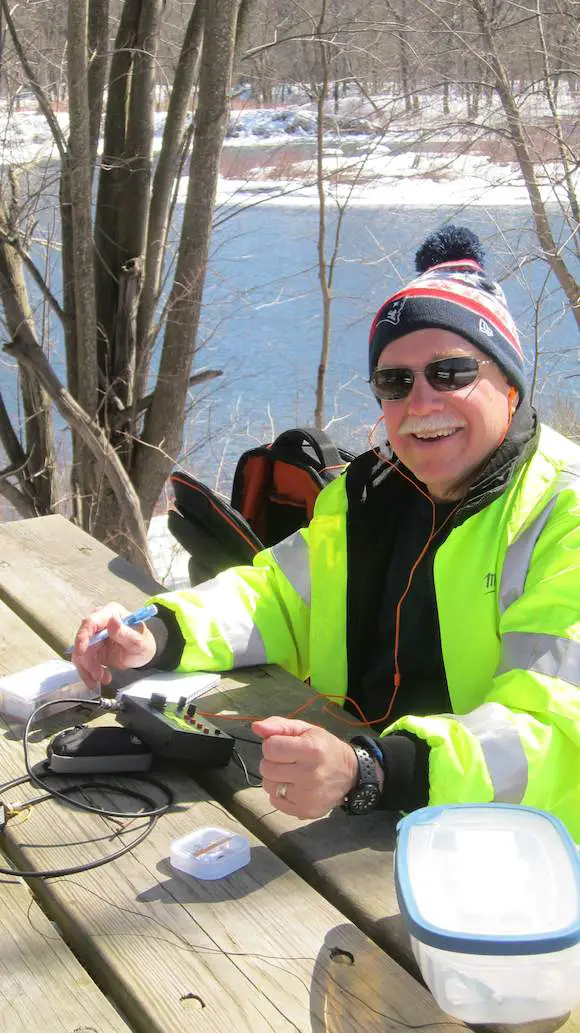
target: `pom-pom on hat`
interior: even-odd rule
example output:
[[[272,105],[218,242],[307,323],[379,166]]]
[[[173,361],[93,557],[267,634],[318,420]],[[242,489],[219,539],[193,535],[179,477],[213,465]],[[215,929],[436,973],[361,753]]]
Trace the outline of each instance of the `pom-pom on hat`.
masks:
[[[384,302],[374,319],[369,337],[369,372],[373,372],[384,348],[393,341],[417,330],[429,328],[448,330],[462,336],[495,361],[522,398],[525,393],[524,358],[516,326],[510,314],[502,288],[486,276],[483,268],[484,252],[478,237],[468,229],[450,225],[428,236],[417,252],[415,262],[419,276]]]

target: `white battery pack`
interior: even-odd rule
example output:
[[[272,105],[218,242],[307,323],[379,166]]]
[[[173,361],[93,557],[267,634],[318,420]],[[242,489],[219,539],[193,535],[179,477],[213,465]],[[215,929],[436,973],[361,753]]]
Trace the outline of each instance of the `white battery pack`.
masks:
[[[8,675],[0,677],[0,715],[6,719],[19,723],[25,723],[36,708],[45,703],[54,702],[54,706],[48,707],[39,716],[39,721],[61,709],[77,705],[70,702],[70,698],[94,699],[99,697],[99,691],[88,689],[81,680],[76,667],[71,663],[56,658]]]

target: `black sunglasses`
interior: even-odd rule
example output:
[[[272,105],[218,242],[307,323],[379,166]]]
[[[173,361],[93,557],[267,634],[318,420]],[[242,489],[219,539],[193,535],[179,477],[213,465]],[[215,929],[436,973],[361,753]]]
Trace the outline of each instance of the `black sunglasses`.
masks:
[[[481,366],[491,364],[492,360],[479,360],[473,356],[463,355],[438,359],[428,363],[424,369],[415,370],[409,367],[394,366],[390,367],[379,367],[372,373],[369,382],[376,397],[382,400],[400,400],[408,397],[412,389],[417,373],[423,373],[430,386],[438,392],[453,392],[469,386],[476,381]]]

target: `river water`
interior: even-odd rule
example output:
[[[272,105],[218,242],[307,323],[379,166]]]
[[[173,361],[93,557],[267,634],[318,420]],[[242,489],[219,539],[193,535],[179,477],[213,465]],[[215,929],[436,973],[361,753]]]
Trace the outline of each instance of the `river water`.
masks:
[[[238,414],[237,427],[247,425],[260,441],[268,432],[269,413],[276,430],[313,420],[314,387],[320,352],[322,312],[317,266],[316,241],[318,215],[316,209],[271,205],[245,211],[216,230],[205,299],[202,336],[208,341],[200,351],[199,364],[223,368],[224,376],[213,398],[222,415]],[[500,278],[521,334],[531,377],[535,357],[536,319],[539,327],[538,400],[552,400],[556,392],[573,390],[575,381],[568,376],[578,369],[579,344],[575,320],[566,312],[560,290],[550,277],[546,284],[546,267],[538,261],[521,267],[522,259],[536,253],[528,208],[471,208],[458,215],[454,209],[408,208],[400,209],[352,207],[344,220],[332,302],[333,332],[327,384],[327,416],[337,441],[355,450],[365,447],[366,429],[377,417],[376,403],[369,396],[366,377],[368,331],[375,311],[385,298],[414,274],[414,253],[426,234],[451,218],[477,231],[490,257],[485,266],[494,278]]]
[[[224,375],[192,393],[192,410],[185,425],[183,466],[226,491],[239,452],[290,426],[312,423],[315,403],[314,388],[320,353],[322,310],[318,279],[316,241],[318,218],[317,208],[268,203],[232,214],[227,208],[217,209],[196,368],[220,368]],[[426,234],[450,219],[478,232],[489,255],[488,272],[501,280],[522,337],[531,374],[537,319],[539,330],[539,400],[543,407],[559,393],[574,391],[577,382],[569,377],[578,369],[579,345],[575,322],[565,310],[562,293],[539,261],[522,262],[537,252],[528,208],[466,208],[460,213],[451,208],[367,208],[359,206],[348,209],[343,224],[332,302],[332,343],[328,370],[326,414],[332,436],[355,452],[366,447],[367,430],[379,413],[366,384],[368,330],[376,309],[389,294],[412,277],[414,253]],[[14,371],[4,358],[0,367],[0,387],[13,410],[16,396]],[[62,346],[54,326],[52,356],[59,374],[63,376]],[[553,226],[559,234],[558,215],[553,215]]]

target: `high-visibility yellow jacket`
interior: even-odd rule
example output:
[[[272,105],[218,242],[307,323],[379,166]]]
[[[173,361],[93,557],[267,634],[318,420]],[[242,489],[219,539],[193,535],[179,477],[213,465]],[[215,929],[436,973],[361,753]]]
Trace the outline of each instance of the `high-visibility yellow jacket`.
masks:
[[[498,498],[451,530],[434,557],[434,578],[442,649],[452,714],[402,717],[384,731],[385,736],[404,729],[429,745],[429,803],[494,801],[519,802],[553,812],[580,842],[580,449],[551,429],[542,426],[538,447]],[[221,670],[261,663],[276,663],[303,679],[310,675],[312,687],[328,695],[346,694],[347,496],[344,475],[321,492],[310,526],[257,556],[252,567],[235,568],[194,589],[161,595],[157,600],[174,613],[185,642],[178,670]]]

